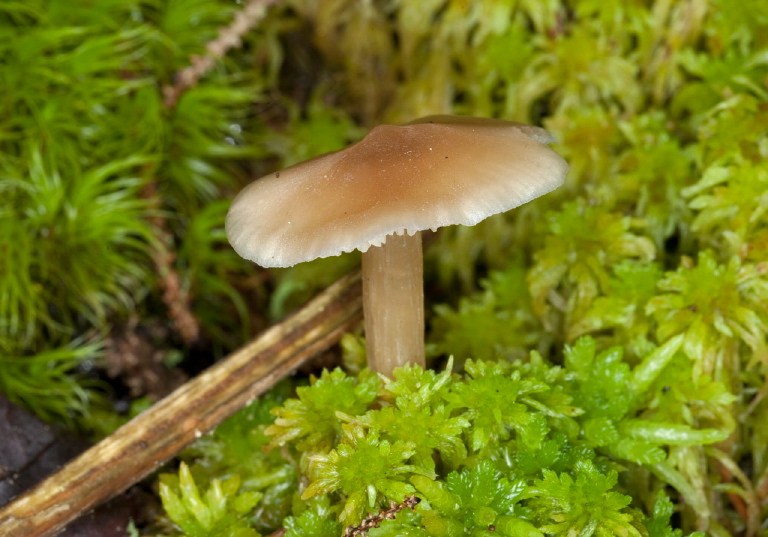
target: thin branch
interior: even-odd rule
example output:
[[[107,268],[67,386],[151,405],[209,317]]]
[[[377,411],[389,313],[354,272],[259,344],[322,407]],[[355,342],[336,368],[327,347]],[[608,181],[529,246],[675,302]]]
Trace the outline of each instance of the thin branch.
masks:
[[[228,26],[220,29],[218,37],[206,44],[206,54],[202,56],[194,55],[190,59],[191,65],[177,72],[174,85],[163,87],[164,107],[173,108],[185,90],[195,86],[205,73],[213,67],[218,59],[222,58],[230,49],[242,47],[242,37],[262,20],[266,16],[267,10],[270,6],[279,2],[279,0],[251,0],[236,14],[232,23]]]
[[[373,528],[379,528],[382,522],[387,519],[394,520],[398,513],[407,507],[413,510],[422,500],[414,495],[408,495],[400,504],[390,501],[390,509],[381,509],[377,515],[370,514],[357,526],[350,526],[346,528],[343,537],[363,537],[368,535],[368,531]]]
[[[152,248],[151,255],[159,280],[159,285],[162,290],[162,299],[167,308],[174,327],[186,345],[191,345],[200,337],[200,325],[198,320],[192,312],[189,291],[182,285],[180,276],[174,265],[177,255],[173,248],[173,236],[168,229],[167,220],[159,211],[162,202],[158,193],[157,182],[154,178],[145,185],[141,193],[142,198],[153,201],[155,215],[149,218],[155,234],[156,243]]]
[[[4,537],[44,537],[54,535],[75,518],[98,504],[115,496],[155,470],[185,447],[262,394],[305,362],[337,341],[343,333],[359,322],[361,317],[361,288],[359,272],[341,278],[291,317],[272,327],[254,340],[177,390],[72,461],[32,490],[0,510],[0,534]]]

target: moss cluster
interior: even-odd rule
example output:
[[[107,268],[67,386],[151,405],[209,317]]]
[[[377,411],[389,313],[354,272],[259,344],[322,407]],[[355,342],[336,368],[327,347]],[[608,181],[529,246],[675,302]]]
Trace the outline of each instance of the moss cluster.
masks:
[[[414,366],[395,370],[394,380],[385,382],[364,369],[355,379],[338,370],[326,372],[271,411],[276,419],[250,422],[262,443],[251,445],[246,469],[241,465],[222,474],[211,473],[211,462],[230,442],[242,442],[242,429],[235,438],[226,436],[251,416],[275,405],[272,399],[260,402],[243,411],[198,447],[195,467],[202,479],[212,480],[203,498],[185,465],[176,476],[163,476],[161,494],[169,517],[188,535],[238,535],[247,528],[270,532],[285,527],[289,536],[337,537],[344,527],[353,529],[367,516],[414,495],[421,500],[411,514],[406,511],[368,531],[373,536],[531,535],[681,535],[669,525],[672,505],[664,491],[668,475],[686,481],[669,457],[673,451],[725,442],[735,427],[727,413],[734,399],[720,382],[701,382],[685,390],[663,387],[683,338],[674,338],[630,369],[619,346],[597,353],[595,340],[587,335],[566,348],[564,366],[552,365],[535,352],[526,360],[492,362],[467,359],[463,376],[447,369],[440,374]],[[287,464],[299,481],[285,480],[295,501],[287,513],[285,503],[264,502],[258,513],[236,517],[238,501],[269,495],[275,483],[262,477],[283,471]],[[230,485],[231,511],[221,508],[224,484],[216,474],[242,486]],[[650,409],[674,399],[678,403],[661,412]],[[266,520],[279,520],[277,513],[289,514],[280,525],[267,525]],[[640,489],[632,485],[642,476],[649,485]],[[619,484],[619,472],[633,476]],[[272,451],[261,452],[268,438]],[[208,524],[208,532],[197,531],[200,524]],[[285,458],[275,457],[279,447]]]
[[[50,420],[68,420],[87,414],[98,397],[97,385],[82,378],[104,359],[115,325],[133,324],[141,327],[159,324],[172,327],[168,339],[157,344],[160,355],[172,356],[195,346],[219,355],[235,347],[252,332],[246,295],[256,302],[265,294],[253,281],[251,267],[230,249],[222,229],[230,195],[263,166],[257,159],[276,158],[285,163],[308,156],[308,140],[324,139],[321,150],[337,149],[358,133],[343,113],[317,103],[301,114],[296,103],[280,94],[278,71],[282,54],[275,37],[291,25],[292,16],[275,12],[259,30],[247,35],[245,45],[230,52],[197,84],[185,91],[175,103],[164,98],[178,71],[188,65],[193,55],[200,55],[240,9],[237,1],[221,0],[155,2],[112,0],[76,4],[58,0],[34,0],[0,4],[0,201],[0,390]],[[306,137],[276,134],[256,108],[272,106],[288,115],[279,124]]]
[[[367,533],[374,535],[677,535],[699,530],[718,536],[761,534],[768,494],[768,341],[768,4],[759,0],[604,1],[586,0],[285,0],[274,4],[262,22],[173,104],[162,91],[243,7],[235,0],[65,2],[60,0],[30,0],[0,4],[0,324],[0,390],[53,421],[91,413],[98,389],[81,375],[102,361],[114,326],[133,320],[172,326],[159,352],[185,356],[192,346],[213,356],[233,347],[265,319],[282,314],[356,261],[346,256],[264,275],[241,260],[227,247],[222,228],[228,197],[254,175],[343,146],[375,124],[437,113],[458,113],[532,122],[554,132],[571,167],[566,187],[532,204],[469,228],[444,229],[428,248],[429,352],[437,365],[453,355],[453,367],[438,373],[407,369],[387,385],[368,373],[330,372],[294,393],[286,386],[222,427],[185,457],[190,466],[163,480],[162,497],[176,524],[157,531],[195,535],[253,535],[285,528],[291,536],[335,535],[414,493],[423,501]],[[347,353],[360,352],[355,340],[347,339]]]

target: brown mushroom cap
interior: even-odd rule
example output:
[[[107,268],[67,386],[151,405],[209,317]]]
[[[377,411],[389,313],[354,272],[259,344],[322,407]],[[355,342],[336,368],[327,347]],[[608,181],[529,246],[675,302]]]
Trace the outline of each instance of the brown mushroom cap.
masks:
[[[562,184],[569,165],[547,145],[557,140],[544,129],[501,120],[447,116],[429,116],[401,126],[385,125],[374,128],[363,140],[343,150],[326,154],[266,176],[247,186],[234,200],[227,216],[226,230],[229,241],[241,256],[265,267],[286,267],[298,263],[382,244],[388,234],[409,233],[456,224],[473,225],[494,214],[507,211],[555,189]]]

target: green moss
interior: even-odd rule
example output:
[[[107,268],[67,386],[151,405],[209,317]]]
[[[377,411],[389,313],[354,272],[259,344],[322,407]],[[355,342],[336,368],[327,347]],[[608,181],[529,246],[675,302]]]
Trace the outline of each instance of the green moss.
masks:
[[[258,537],[258,533],[248,525],[244,517],[261,500],[261,495],[254,492],[239,492],[240,480],[236,475],[223,481],[214,479],[204,493],[198,487],[187,465],[182,462],[178,479],[169,474],[164,474],[160,484],[160,496],[171,519],[188,535],[195,537],[215,536],[230,537]]]
[[[302,475],[297,492],[304,500],[316,498],[308,507],[295,503],[283,526],[301,536],[316,531],[319,535],[356,525],[414,493],[422,500],[412,514],[402,512],[376,530],[376,534],[449,535],[486,531],[490,526],[505,535],[567,535],[575,531],[609,534],[643,535],[650,531],[674,533],[665,515],[655,509],[646,514],[631,506],[633,490],[619,486],[618,475],[630,469],[658,472],[661,466],[676,477],[669,482],[684,491],[693,485],[676,468],[675,449],[698,448],[725,440],[734,424],[721,421],[733,399],[719,382],[702,381],[693,392],[658,390],[656,384],[681,373],[673,359],[681,345],[681,338],[647,355],[634,370],[624,363],[619,346],[598,354],[594,339],[585,337],[566,349],[564,366],[552,365],[533,352],[529,360],[493,362],[467,360],[464,375],[426,371],[414,366],[395,370],[395,379],[379,387],[365,371],[357,381],[336,369],[272,410],[278,424],[268,428],[287,455]],[[232,423],[244,424],[243,413],[202,444],[209,456],[242,445],[248,431]],[[265,439],[249,447],[264,476],[281,464],[275,451],[268,456],[256,449]],[[339,398],[336,407],[348,409],[322,421],[319,413],[288,420],[298,409],[332,409],[331,394]],[[248,456],[247,448],[238,457],[219,458],[219,469],[208,476],[242,475],[243,470],[232,463]],[[675,406],[646,410],[647,400],[660,396],[676,400]],[[165,505],[172,517],[175,499],[166,493]],[[254,405],[263,417],[270,400]],[[211,464],[202,458],[200,471]],[[330,427],[321,435],[316,428]]]
[[[750,366],[768,361],[765,333],[768,329],[768,312],[765,308],[766,287],[762,271],[753,265],[742,265],[738,258],[733,257],[727,265],[718,264],[709,250],[699,253],[698,265],[693,266],[689,260],[675,272],[669,272],[659,284],[660,294],[648,301],[647,312],[656,318],[658,325],[658,338],[663,341],[676,334],[685,333],[684,351],[697,365],[697,371],[726,378],[731,375],[737,375],[743,365]],[[745,345],[748,354],[742,362],[739,345]]]
[[[365,410],[376,397],[380,386],[380,381],[376,375],[366,371],[357,379],[349,377],[338,368],[332,372],[324,371],[321,377],[313,382],[311,387],[302,387],[297,389],[298,399],[292,399],[282,407],[274,411],[277,418],[274,424],[268,429],[268,433],[274,436],[273,444],[280,445],[288,441],[300,440],[297,447],[302,450],[326,450],[343,435],[342,424],[336,412],[342,412],[349,415],[356,415]]]
[[[450,354],[462,362],[468,358],[486,360],[504,358],[523,358],[532,347],[544,352],[546,348],[547,336],[530,306],[530,297],[525,278],[528,272],[519,262],[502,271],[495,272],[480,284],[484,291],[479,294],[461,298],[456,309],[442,303],[435,307],[428,353],[434,356]]]
[[[656,257],[656,248],[651,240],[639,233],[638,222],[632,218],[596,205],[590,205],[582,197],[576,202],[566,203],[560,211],[549,214],[549,231],[542,248],[535,253],[535,262],[528,275],[528,280],[534,311],[549,330],[562,327],[566,334],[566,340],[573,340],[580,330],[573,328],[587,312],[595,299],[609,290],[611,268],[626,260],[634,260],[647,264]]]
[[[344,111],[317,100],[306,108],[286,98],[279,106],[291,110],[282,138],[252,113],[252,105],[267,106],[274,101],[282,53],[276,36],[286,28],[287,19],[265,31],[245,37],[246,45],[229,53],[200,82],[187,90],[173,106],[164,105],[163,86],[174,83],[175,72],[188,65],[191,55],[201,54],[240,8],[230,0],[152,3],[116,0],[73,6],[54,0],[6,3],[0,9],[0,110],[5,119],[0,127],[0,352],[6,360],[22,361],[73,347],[70,341],[90,340],[131,316],[168,318],[165,301],[190,299],[190,311],[201,328],[199,342],[221,355],[250,335],[249,304],[242,296],[244,290],[259,299],[266,293],[255,284],[251,267],[225,244],[223,225],[228,202],[222,199],[251,176],[250,164],[258,157],[274,156],[289,164],[319,150],[309,142],[322,136],[329,151],[361,136]],[[53,384],[40,380],[52,395],[48,404],[42,391],[32,406],[50,419],[85,412],[96,393],[87,388],[83,402],[64,409],[53,394],[73,389],[65,383]],[[173,271],[182,297],[162,297],[168,271]],[[80,362],[102,358],[85,344],[69,364],[72,371]],[[22,384],[11,380],[4,385],[12,399],[27,401]],[[176,340],[166,342],[170,351],[186,353]],[[84,396],[71,394],[70,401]]]

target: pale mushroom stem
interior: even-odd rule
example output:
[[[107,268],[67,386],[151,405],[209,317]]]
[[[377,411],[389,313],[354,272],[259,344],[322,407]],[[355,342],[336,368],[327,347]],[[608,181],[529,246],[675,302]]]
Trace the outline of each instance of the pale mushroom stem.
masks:
[[[421,232],[412,235],[389,235],[382,246],[369,248],[362,256],[363,306],[365,322],[368,367],[391,378],[393,369],[409,363],[425,366],[424,337],[423,258]]]

